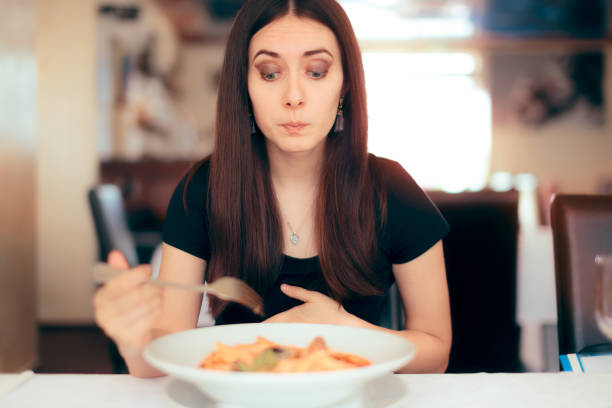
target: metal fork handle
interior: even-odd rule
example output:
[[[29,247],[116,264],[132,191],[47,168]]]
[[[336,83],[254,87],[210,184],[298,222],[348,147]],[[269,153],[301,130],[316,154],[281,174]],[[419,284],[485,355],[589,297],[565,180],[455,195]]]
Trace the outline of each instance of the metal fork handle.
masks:
[[[100,262],[94,265],[93,273],[94,281],[97,283],[102,284],[121,274],[123,271],[110,267],[109,265]],[[207,292],[207,285],[192,285],[156,279],[149,279],[147,283],[162,287],[167,287],[188,290],[200,293],[204,293]]]
[[[112,279],[122,273],[122,271],[111,267],[105,263],[97,262],[99,263],[94,264],[93,271],[93,279],[95,283],[100,284],[104,284]]]
[[[162,287],[166,287],[186,290],[198,293],[210,294],[226,300],[237,301],[236,299],[229,297],[224,293],[217,291],[211,284],[210,288],[207,284],[199,285],[192,285],[168,281],[156,279],[149,279],[147,283]],[[123,272],[123,271],[111,267],[105,263],[97,262],[99,263],[94,264],[93,273],[93,278],[95,283],[102,284],[106,283]],[[256,306],[244,304],[253,310],[258,315],[264,315],[261,299]]]

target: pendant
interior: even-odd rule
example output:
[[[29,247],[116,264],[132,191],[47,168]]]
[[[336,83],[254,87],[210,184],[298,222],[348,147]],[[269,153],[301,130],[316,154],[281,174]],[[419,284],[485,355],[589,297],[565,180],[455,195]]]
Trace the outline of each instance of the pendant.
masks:
[[[290,240],[293,245],[297,245],[299,240],[299,237],[295,231],[294,231],[291,233]]]

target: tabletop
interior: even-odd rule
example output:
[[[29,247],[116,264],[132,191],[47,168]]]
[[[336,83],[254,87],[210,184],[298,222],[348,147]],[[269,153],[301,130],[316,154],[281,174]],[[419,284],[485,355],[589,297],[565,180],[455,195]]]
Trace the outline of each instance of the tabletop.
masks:
[[[478,373],[474,374],[444,374],[388,375],[369,384],[363,389],[363,396],[358,404],[352,406],[363,408],[436,407],[556,407],[607,408],[612,407],[612,374],[537,373],[497,374]],[[140,379],[124,375],[65,374],[38,374],[20,377],[10,374],[0,374],[0,391],[4,387],[5,394],[0,396],[0,407],[7,408],[36,407],[40,406],[74,408],[121,407],[145,407],[149,408],[186,407],[217,407],[193,386],[176,379],[168,377],[149,379]],[[12,390],[5,387],[12,382]]]

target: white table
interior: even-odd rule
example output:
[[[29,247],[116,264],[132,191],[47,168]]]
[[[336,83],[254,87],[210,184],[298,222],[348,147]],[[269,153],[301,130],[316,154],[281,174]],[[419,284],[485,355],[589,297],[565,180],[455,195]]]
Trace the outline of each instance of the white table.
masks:
[[[368,385],[364,390],[364,398],[360,408],[406,407],[414,408],[461,407],[504,407],[605,408],[612,407],[612,374],[530,373],[518,374],[451,374],[429,375],[390,375]],[[32,375],[20,385],[0,397],[0,408],[55,407],[71,408],[124,407],[134,408],[196,407],[206,408],[216,406],[189,385],[171,378],[139,379],[124,375]],[[17,375],[0,374],[0,382],[6,382]]]

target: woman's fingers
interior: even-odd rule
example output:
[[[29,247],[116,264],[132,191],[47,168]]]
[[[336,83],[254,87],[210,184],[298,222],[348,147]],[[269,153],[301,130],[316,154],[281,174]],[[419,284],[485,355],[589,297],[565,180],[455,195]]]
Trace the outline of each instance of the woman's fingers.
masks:
[[[286,284],[282,284],[280,288],[282,292],[288,296],[302,301],[306,303],[310,302],[321,301],[323,296],[320,292],[307,290],[301,287]]]
[[[116,328],[121,328],[121,330],[126,332],[135,331],[151,318],[154,318],[158,315],[161,308],[161,300],[156,297],[148,299],[123,312],[119,312],[108,317],[112,319]],[[151,324],[144,324],[148,327]]]
[[[148,281],[152,273],[151,265],[141,265],[129,270],[123,272],[105,284],[100,290],[103,296],[111,298],[122,296],[122,294],[142,285]]]
[[[131,306],[126,308],[127,302],[120,307],[106,308],[100,311],[98,315],[100,325],[109,336],[119,343],[136,346],[143,346],[150,339],[152,326],[154,321],[161,311],[161,295],[142,298]]]
[[[101,311],[106,317],[123,316],[130,314],[133,311],[138,309],[143,305],[153,302],[161,303],[161,289],[150,285],[143,285],[142,287],[138,287],[126,292],[122,292],[121,296],[116,296],[105,300],[105,304]]]
[[[94,296],[94,308],[96,323],[118,344],[132,346],[137,348],[145,345],[152,339],[151,334],[153,323],[161,311],[162,289],[146,283],[151,275],[151,269],[149,265],[141,265],[121,273],[98,290]],[[109,257],[109,262],[113,262],[113,267],[119,270],[124,260],[122,254],[113,252]]]
[[[133,325],[137,324],[140,319],[151,314],[157,315],[157,314],[161,308],[161,296],[152,296],[136,304],[125,312],[121,316],[126,326]]]
[[[158,315],[159,311],[152,310],[140,316],[135,320],[134,320],[130,326],[131,329],[130,332],[132,335],[131,339],[129,339],[130,344],[136,346],[140,348],[144,348],[154,337],[152,332],[151,327]]]
[[[107,263],[112,267],[116,269],[129,269],[129,264],[126,257],[123,254],[123,253],[116,249],[114,249],[109,252],[107,259]]]
[[[282,312],[270,317],[263,321],[263,323],[274,323],[291,322],[290,315],[292,314],[288,311],[284,311],[286,312]]]

